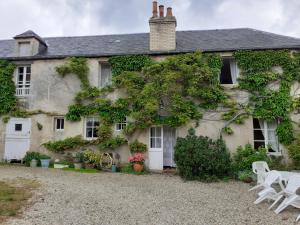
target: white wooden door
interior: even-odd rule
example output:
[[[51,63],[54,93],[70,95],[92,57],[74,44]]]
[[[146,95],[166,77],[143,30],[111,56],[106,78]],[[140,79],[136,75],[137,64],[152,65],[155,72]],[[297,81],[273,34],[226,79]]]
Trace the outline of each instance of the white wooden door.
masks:
[[[163,166],[170,167],[174,167],[176,166],[174,160],[174,147],[176,143],[176,130],[177,129],[165,126],[163,128]]]
[[[163,142],[162,144],[163,136],[163,130],[161,126],[155,126],[150,128],[150,138],[149,136],[150,141],[149,146],[150,146],[149,151],[149,169],[152,170],[163,170]]]
[[[5,151],[4,158],[8,160],[12,160],[14,159],[21,160],[29,149],[30,147],[30,143],[31,123],[31,119],[29,118],[11,118],[7,124],[6,126],[5,143]]]

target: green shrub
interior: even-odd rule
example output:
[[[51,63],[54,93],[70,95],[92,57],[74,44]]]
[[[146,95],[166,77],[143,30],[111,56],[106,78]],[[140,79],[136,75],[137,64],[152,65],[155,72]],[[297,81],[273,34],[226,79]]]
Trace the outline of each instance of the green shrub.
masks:
[[[138,140],[133,141],[135,142],[130,143],[129,147],[131,152],[133,153],[138,152],[146,152],[147,150],[147,145],[138,141]]]
[[[73,149],[84,145],[88,142],[84,140],[83,140],[81,136],[76,136],[74,137],[70,137],[63,140],[55,141],[50,141],[46,143],[43,144],[48,150],[59,153],[63,153],[66,150]]]
[[[252,178],[253,172],[249,170],[245,170],[247,171],[243,171],[239,172],[238,177],[238,179],[244,182],[251,182],[252,180]]]
[[[300,168],[300,135],[298,135],[296,139],[293,144],[292,144],[287,147],[289,156],[292,161],[293,161],[293,165],[297,168]]]
[[[268,163],[270,163],[270,159],[267,154],[267,152],[265,148],[260,148],[257,150],[254,149],[250,144],[246,144],[244,148],[241,146],[238,147],[237,150],[236,154],[233,157],[234,161],[233,165],[235,172],[242,171],[251,171],[252,169],[252,163],[256,161],[265,161]]]
[[[231,175],[231,160],[230,155],[223,140],[217,140],[215,141],[207,137],[200,136],[196,136],[194,129],[190,129],[188,135],[184,138],[178,138],[175,147],[175,151],[174,158],[181,177],[188,180],[192,180],[196,179],[201,180],[210,181],[225,177]]]

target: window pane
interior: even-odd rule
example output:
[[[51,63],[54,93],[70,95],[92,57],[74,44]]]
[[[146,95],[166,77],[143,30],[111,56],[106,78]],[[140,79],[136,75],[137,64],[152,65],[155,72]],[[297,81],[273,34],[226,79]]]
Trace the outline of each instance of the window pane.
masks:
[[[86,137],[88,138],[92,138],[93,136],[93,129],[91,128],[87,128],[86,131]]]
[[[61,119],[61,129],[64,129],[64,119]]]
[[[161,137],[161,127],[156,127],[156,137]]]
[[[161,138],[156,138],[156,148],[161,148]]]
[[[155,137],[155,127],[151,127],[150,131],[150,135],[151,137]]]
[[[265,139],[264,136],[263,131],[261,130],[254,130],[254,140],[264,140]]]
[[[15,131],[22,131],[22,124],[15,124]]]
[[[260,125],[259,120],[255,118],[253,118],[253,125],[254,129],[261,129],[264,127],[261,128]]]
[[[31,73],[31,66],[27,66],[26,69],[26,73],[29,74]]]
[[[112,76],[111,72],[111,68],[109,64],[101,64],[101,72],[100,76],[101,78],[100,83],[101,81],[100,86],[103,87],[111,84]]]
[[[98,137],[97,133],[98,131],[98,129],[97,128],[93,128],[93,133],[92,137]]]
[[[150,138],[150,148],[155,148],[155,139],[154,138]]]

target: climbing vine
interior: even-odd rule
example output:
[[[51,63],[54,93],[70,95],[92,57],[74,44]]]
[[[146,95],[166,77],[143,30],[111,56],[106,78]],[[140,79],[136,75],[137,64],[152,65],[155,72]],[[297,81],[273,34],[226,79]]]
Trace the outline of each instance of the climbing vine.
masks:
[[[294,139],[292,123],[289,115],[292,110],[293,112],[292,104],[293,100],[291,94],[290,95],[292,82],[299,80],[299,75],[300,61],[299,54],[290,52],[289,50],[270,50],[266,51],[238,51],[233,54],[242,72],[239,81],[240,88],[246,90],[251,94],[250,98],[249,107],[253,116],[254,117],[268,121],[277,120],[279,124],[276,130],[280,143],[287,145],[291,143]],[[278,70],[275,70],[276,66]],[[273,88],[277,86],[279,88]]]
[[[9,113],[15,109],[17,104],[17,100],[15,96],[15,92],[16,88],[13,79],[13,74],[15,69],[15,65],[7,61],[0,60],[0,116]]]
[[[294,140],[292,122],[289,114],[299,104],[290,95],[292,82],[300,80],[300,57],[298,53],[292,53],[288,50],[269,50],[267,51],[238,51],[233,54],[241,71],[238,88],[245,90],[250,94],[249,102],[243,104],[236,102],[225,92],[219,81],[219,76],[222,65],[222,60],[219,54],[211,54],[198,52],[166,57],[163,61],[154,61],[148,56],[143,55],[129,56],[115,56],[110,58],[109,62],[112,67],[113,79],[112,85],[102,89],[90,86],[87,77],[88,71],[85,58],[70,58],[67,64],[57,68],[58,73],[62,75],[73,73],[77,75],[82,83],[82,89],[75,97],[75,104],[70,106],[66,118],[71,121],[79,121],[83,117],[90,115],[98,115],[101,121],[98,131],[99,149],[112,148],[125,143],[125,139],[119,136],[113,137],[111,128],[113,123],[121,121],[125,116],[132,119],[123,131],[125,135],[132,134],[134,130],[146,128],[152,125],[167,125],[173,127],[178,127],[186,124],[192,120],[196,121],[196,126],[206,110],[216,110],[221,104],[225,110],[221,118],[228,121],[222,131],[229,135],[234,133],[229,126],[232,120],[237,124],[243,124],[244,120],[250,116],[268,121],[275,120],[280,121],[276,131],[281,144],[289,144]],[[107,93],[117,90],[125,90],[125,95],[115,101],[106,99]]]
[[[80,58],[72,57],[68,59],[67,58],[67,63],[61,66],[56,67],[56,69],[57,73],[63,76],[67,75],[68,74],[74,74],[78,77],[81,82],[82,87],[83,89],[87,89],[91,86],[90,85],[88,78],[89,68],[87,64],[87,59],[85,58]]]

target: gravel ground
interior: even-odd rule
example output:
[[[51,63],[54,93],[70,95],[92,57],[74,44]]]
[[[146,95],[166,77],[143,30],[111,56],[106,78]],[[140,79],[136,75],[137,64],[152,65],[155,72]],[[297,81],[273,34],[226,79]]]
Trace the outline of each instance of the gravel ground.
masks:
[[[85,174],[55,170],[53,169],[45,170],[38,168],[34,169],[30,168],[0,166],[0,180],[8,178],[27,178],[39,181],[42,185],[36,192],[33,199],[35,203],[19,218],[8,221],[6,225],[101,225],[111,225],[124,224],[136,225],[140,224],[151,225],[182,225],[186,224],[221,225],[241,224],[246,225],[273,225],[296,224],[295,219],[300,211],[291,208],[278,215],[268,209],[269,203],[257,205],[252,204],[256,197],[255,193],[248,193],[249,185],[239,182],[222,182],[209,184],[198,182],[183,182],[178,176],[157,174],[138,176],[134,175],[106,173],[92,174]]]

